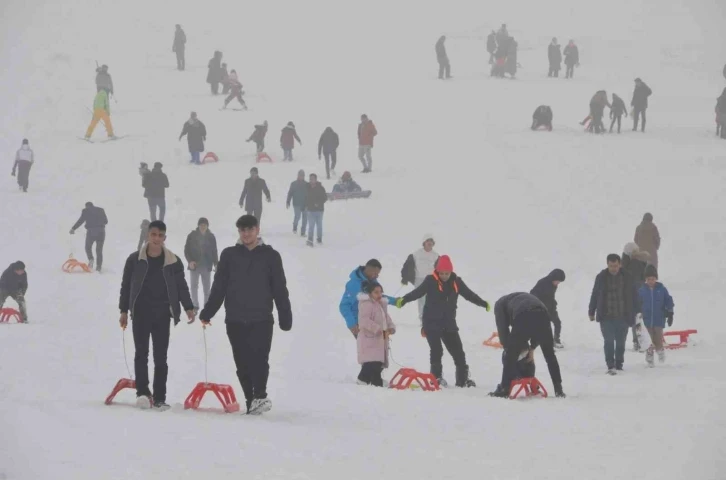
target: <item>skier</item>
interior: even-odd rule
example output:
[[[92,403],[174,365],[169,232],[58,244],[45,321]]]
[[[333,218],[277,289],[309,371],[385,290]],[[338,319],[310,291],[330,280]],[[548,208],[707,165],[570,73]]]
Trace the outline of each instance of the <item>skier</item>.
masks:
[[[365,282],[378,283],[378,278],[382,269],[381,263],[376,259],[370,259],[365,265],[357,267],[351,273],[345,287],[339,306],[339,310],[353,336],[357,338],[359,333],[358,316],[358,301],[357,296],[362,290]],[[396,305],[396,299],[392,297],[384,295],[389,305]]]
[[[186,134],[188,143],[189,151],[191,155],[190,163],[201,165],[200,155],[204,150],[204,144],[207,135],[206,126],[197,117],[197,112],[191,112],[190,118],[184,124],[179,137],[179,142]]]
[[[496,37],[496,33],[493,29],[492,32],[488,35],[487,40],[487,51],[490,55],[488,64],[489,62],[490,66],[494,61],[494,54],[497,48]]]
[[[284,156],[283,161],[293,161],[293,156],[292,152],[293,148],[294,150],[295,140],[302,146],[302,143],[296,131],[294,123],[291,121],[281,130],[280,145],[284,152]]]
[[[430,350],[430,371],[437,379],[440,385],[444,387],[448,385],[443,376],[442,358],[443,354],[442,342],[453,359],[456,367],[455,382],[456,387],[476,387],[475,382],[470,379],[468,367],[456,320],[457,301],[459,295],[470,302],[489,311],[490,305],[469,289],[460,277],[453,273],[453,265],[448,255],[441,255],[438,260],[434,271],[426,277],[422,284],[412,291],[402,297],[396,299],[396,305],[399,309],[411,301],[426,297],[422,320],[422,335],[426,337]]]
[[[223,109],[226,109],[227,106],[235,97],[242,106],[244,110],[247,110],[248,108],[242,97],[243,92],[242,89],[243,85],[239,82],[237,74],[235,70],[232,70],[230,73],[226,83],[228,86],[229,84],[230,92],[227,98],[225,99]]]
[[[149,220],[145,219],[141,221],[140,230],[140,234],[138,243],[137,248],[139,251],[145,242],[147,237],[148,237],[148,233],[150,222]]]
[[[371,151],[373,147],[374,139],[378,132],[373,122],[369,119],[367,115],[363,114],[361,117],[361,122],[358,126],[358,133],[359,147],[358,156],[364,168],[362,173],[372,173],[372,156]]]
[[[105,240],[105,226],[109,223],[104,209],[96,206],[90,201],[85,203],[85,207],[82,211],[78,221],[74,224],[69,233],[73,235],[77,229],[85,223],[86,233],[85,246],[85,250],[88,260],[88,264],[90,268],[94,268],[93,244],[96,243],[96,269],[99,273],[102,271],[103,259],[103,248]]]
[[[222,57],[222,52],[216,50],[213,57],[208,64],[208,68],[207,83],[209,83],[211,87],[211,93],[216,96],[219,92],[219,84],[223,80],[221,63]]]
[[[566,66],[566,78],[572,79],[574,75],[574,70],[575,66],[579,66],[579,48],[575,45],[574,40],[570,40],[568,44],[565,48],[563,52],[564,56],[564,62]]]
[[[248,139],[245,141],[248,142],[253,141],[256,145],[258,155],[264,151],[265,143],[265,138],[268,128],[268,123],[266,119],[261,125],[255,125],[254,128],[255,129]]]
[[[362,190],[358,183],[354,181],[350,172],[349,171],[345,171],[339,180],[338,183],[334,186],[332,191],[335,193],[341,193],[345,194],[350,193],[361,192]]]
[[[0,277],[0,308],[3,308],[6,300],[10,297],[17,302],[21,319],[21,323],[28,323],[27,307],[25,299],[25,294],[28,288],[28,282],[25,264],[21,261],[15,261],[5,270]]]
[[[224,302],[226,330],[232,350],[237,375],[245,397],[248,414],[258,415],[270,410],[272,405],[267,393],[267,386],[269,374],[269,357],[274,327],[273,302],[277,308],[279,326],[284,332],[292,328],[292,312],[281,255],[270,246],[259,244],[259,222],[254,216],[246,215],[239,218],[236,224],[239,234],[238,245],[226,248],[222,252],[209,299],[199,317],[205,327],[211,326],[210,322]]]
[[[553,127],[552,128],[553,113],[551,107],[544,105],[542,105],[537,108],[533,114],[533,120],[531,130],[536,130],[541,127],[544,127],[548,129],[548,131],[552,131]]]
[[[317,233],[316,239],[318,244],[322,244],[323,230],[323,223],[324,205],[328,199],[326,191],[322,184],[318,182],[317,175],[312,172],[309,177],[308,191],[306,197],[306,210],[308,218],[308,233],[307,246],[313,247],[313,236]]]
[[[259,177],[259,173],[257,167],[253,167],[250,171],[250,177],[245,180],[244,187],[239,202],[240,207],[244,207],[247,214],[252,215],[257,219],[258,224],[261,223],[262,209],[262,194],[264,193],[269,204],[271,200],[270,192],[265,180]]]
[[[17,171],[17,182],[20,189],[26,193],[29,186],[29,173],[34,161],[34,155],[33,151],[29,146],[29,142],[27,139],[23,139],[21,147],[16,153],[15,160],[12,170],[11,175],[16,177],[16,169]]]
[[[436,264],[439,258],[439,254],[432,248],[436,245],[432,234],[425,234],[422,240],[422,247],[408,256],[401,270],[401,284],[406,285],[410,284],[417,288],[423,283],[427,276],[434,272]],[[422,321],[426,300],[425,296],[418,299],[418,314],[421,328],[423,326]]]
[[[646,124],[646,110],[648,106],[648,97],[652,94],[652,90],[639,78],[635,78],[635,86],[631,103],[633,110],[633,118],[634,122],[633,131],[637,131],[639,121],[642,117],[641,132],[644,132]]]
[[[619,135],[621,132],[621,119],[623,115],[628,116],[627,109],[624,102],[621,97],[620,97],[614,93],[612,95],[612,104],[610,112],[610,117],[612,120],[609,132],[612,133],[614,125],[617,121],[618,130],[617,131]]]
[[[647,328],[652,343],[646,353],[646,361],[651,368],[654,363],[654,349],[658,354],[659,363],[665,362],[665,354],[663,336],[663,331],[667,322],[669,327],[673,325],[674,309],[674,301],[667,289],[662,283],[658,282],[658,274],[656,268],[651,265],[646,268],[645,273],[646,281],[639,289],[638,294],[641,305],[643,325]]]
[[[557,39],[553,38],[551,43],[548,48],[548,52],[549,68],[548,77],[558,77],[561,68],[562,58],[561,46],[557,43]]]
[[[450,71],[450,65],[446,50],[444,43],[445,43],[446,37],[442,35],[438,40],[435,45],[435,50],[439,67],[439,71],[438,78],[442,79],[446,78],[447,79],[451,78]]]
[[[645,251],[650,255],[650,262],[657,270],[658,266],[658,252],[661,243],[661,239],[658,228],[653,222],[653,215],[650,213],[645,213],[641,224],[636,227],[634,238],[634,242],[638,245],[640,250]]]
[[[636,314],[640,313],[637,289],[630,275],[622,271],[620,257],[616,254],[610,254],[607,258],[607,268],[601,271],[596,277],[589,304],[589,317],[591,321],[597,321],[600,325],[601,332],[604,340],[604,353],[609,375],[614,375],[623,370],[625,346],[629,326],[634,326]]]
[[[509,396],[511,383],[517,376],[517,365],[521,351],[529,348],[533,350],[541,346],[554,387],[556,397],[564,398],[560,368],[553,346],[553,339],[552,332],[549,326],[550,318],[546,306],[534,295],[521,292],[517,292],[502,297],[495,303],[495,318],[500,341],[505,350],[504,357],[504,363],[501,382],[490,396],[505,398]]]
[[[306,204],[308,192],[308,183],[305,179],[305,174],[304,170],[299,170],[296,181],[293,181],[290,185],[286,202],[286,208],[290,209],[291,203],[294,210],[293,233],[297,233],[300,220],[302,219],[301,231],[301,236],[305,237],[308,220],[308,214],[306,210]]]
[[[99,89],[94,99],[93,110],[93,116],[85,135],[84,139],[88,141],[93,133],[94,130],[99,121],[103,121],[107,134],[108,138],[112,139],[116,138],[113,131],[110,116],[110,112],[109,93],[104,89]]]
[[[207,218],[201,217],[198,221],[198,227],[188,234],[184,249],[184,254],[187,261],[191,279],[191,296],[195,314],[199,311],[200,304],[198,298],[199,281],[201,277],[205,305],[209,299],[211,282],[211,272],[218,267],[218,254],[216,238],[214,234],[209,230],[209,222]]]
[[[363,334],[357,336],[357,343],[358,361],[362,368],[357,378],[357,384],[383,387],[383,380],[381,376],[382,370],[388,367],[389,336],[396,333],[395,326],[388,312],[388,302],[383,296],[383,290],[379,283],[372,282],[364,282],[363,291],[357,295],[359,304],[358,311],[358,324]]]
[[[326,127],[319,140],[318,147],[318,158],[321,159],[321,152],[325,159],[326,175],[327,179],[330,179],[331,170],[335,175],[335,169],[337,162],[337,149],[339,146],[339,135],[330,127]]]
[[[97,92],[104,90],[111,96],[114,94],[113,83],[111,76],[108,72],[108,65],[104,65],[96,68],[96,80]]]
[[[177,64],[177,69],[181,71],[185,70],[185,51],[186,37],[185,33],[180,25],[176,23],[176,27],[172,50],[176,54]]]
[[[163,223],[166,209],[165,195],[165,191],[169,186],[169,181],[167,176],[162,170],[163,164],[160,162],[155,162],[152,171],[144,176],[142,180],[142,187],[145,189],[144,196],[147,200],[149,208],[151,221],[159,220]],[[159,213],[157,219],[157,207]]]
[[[549,315],[550,320],[554,327],[554,348],[563,348],[561,341],[561,321],[557,309],[558,302],[555,298],[559,284],[564,282],[566,277],[564,271],[560,269],[554,269],[549,275],[539,280],[535,286],[529,293],[538,298],[545,306]]]
[[[715,110],[716,111],[717,127],[717,135],[719,135],[719,129],[720,131],[720,136],[722,139],[726,139],[726,128],[724,128],[726,125],[726,89],[725,87],[720,97],[717,98],[717,102]]]

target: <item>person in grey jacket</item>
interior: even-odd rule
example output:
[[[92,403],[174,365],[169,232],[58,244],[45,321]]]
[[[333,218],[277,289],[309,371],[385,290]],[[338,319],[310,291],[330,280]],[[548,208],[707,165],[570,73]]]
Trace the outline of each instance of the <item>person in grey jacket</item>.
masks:
[[[169,186],[169,181],[167,176],[162,170],[163,164],[157,161],[153,167],[152,171],[142,176],[142,185],[145,190],[144,195],[148,202],[151,219],[153,221],[157,220],[164,221],[166,208],[165,195],[165,191]],[[159,214],[157,219],[157,207]]]
[[[306,205],[309,186],[308,182],[305,179],[305,174],[304,170],[300,170],[298,173],[297,179],[291,183],[288,193],[286,204],[286,206],[289,210],[291,203],[294,210],[293,233],[297,233],[300,220],[302,219],[301,232],[302,237],[306,236],[307,222],[307,214]]]
[[[264,193],[268,203],[271,202],[271,197],[270,192],[264,179],[260,178],[257,166],[250,169],[250,177],[245,180],[244,187],[239,202],[240,207],[244,207],[248,215],[253,215],[261,224],[262,208],[262,194]]]
[[[105,230],[108,220],[104,209],[96,206],[90,201],[85,203],[85,208],[83,209],[80,217],[70,230],[71,235],[85,223],[86,232],[85,249],[88,260],[88,264],[90,268],[94,268],[93,244],[96,243],[96,271],[102,272],[103,256],[103,248],[105,240]]]

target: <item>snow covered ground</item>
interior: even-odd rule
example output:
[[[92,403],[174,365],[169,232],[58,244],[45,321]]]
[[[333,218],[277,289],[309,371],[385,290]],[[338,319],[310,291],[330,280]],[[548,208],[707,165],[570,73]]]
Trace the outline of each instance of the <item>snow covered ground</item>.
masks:
[[[28,265],[30,325],[0,325],[0,479],[143,479],[192,478],[305,479],[364,478],[724,479],[726,419],[722,307],[726,285],[725,143],[714,137],[713,106],[723,87],[725,8],[716,2],[619,0],[595,7],[561,0],[493,5],[472,1],[430,2],[368,0],[365,5],[329,0],[235,4],[214,0],[184,5],[143,1],[77,0],[71,3],[7,0],[3,3],[0,85],[0,146],[7,169],[22,138],[29,138],[36,155],[28,194],[19,193],[11,177],[0,184],[0,265],[21,259]],[[242,140],[264,119],[270,122],[269,151],[279,161],[278,131],[292,119],[303,141],[294,163],[259,166],[273,193],[273,203],[265,207],[263,235],[283,255],[294,311],[293,331],[274,333],[269,390],[274,410],[260,418],[182,410],[183,399],[204,376],[203,337],[199,323],[174,328],[169,353],[169,412],[158,414],[125,407],[134,394],[126,390],[112,408],[102,404],[117,379],[126,376],[117,308],[122,261],[136,247],[139,221],[148,215],[137,172],[138,162],[163,162],[171,183],[167,196],[168,247],[179,253],[198,216],[207,216],[222,248],[235,242],[239,193],[253,161],[253,147]],[[390,295],[399,289],[399,268],[425,232],[436,234],[438,252],[451,255],[457,272],[486,300],[530,287],[556,266],[569,276],[558,292],[566,350],[559,352],[567,400],[506,401],[487,397],[501,374],[500,353],[480,344],[495,329],[493,315],[462,302],[458,317],[472,374],[480,388],[433,393],[393,391],[356,386],[355,346],[336,308],[348,273],[373,256],[384,264],[381,280]],[[626,352],[625,375],[606,377],[599,330],[586,317],[590,288],[608,253],[621,251],[645,211],[652,211],[662,234],[661,278],[676,298],[675,328],[698,328],[698,345],[669,353],[666,365],[646,370],[642,355]],[[283,208],[287,188],[298,170],[323,173],[315,151],[319,135],[328,124],[340,134],[339,167],[375,193],[368,201],[333,202],[326,207],[324,248],[309,249],[290,232],[291,213]],[[605,89],[629,100],[636,75],[653,88],[647,132],[593,137],[579,128],[594,90]],[[82,232],[69,239],[68,231],[87,200],[105,208],[109,218],[104,275],[65,275],[59,268],[70,252],[83,259]],[[129,138],[106,144],[81,143],[94,93],[94,59],[109,65],[119,102],[111,104],[114,128]],[[250,112],[219,112],[223,98],[208,95],[205,64],[217,48],[245,86]],[[484,36],[505,21],[520,45],[520,75],[516,81],[489,79]],[[392,347],[396,363],[427,370],[429,348],[419,335],[415,305],[392,313],[398,328]],[[207,332],[210,381],[230,383],[241,396],[220,312]],[[582,64],[573,81],[546,78],[546,47],[551,37],[579,42]],[[190,167],[185,142],[175,141],[192,109],[209,129],[207,148],[220,156],[220,164]],[[378,125],[373,175],[357,175],[355,125],[364,112]],[[177,73],[171,47],[175,22],[183,25],[188,37],[187,72]],[[437,81],[433,43],[445,33],[454,80]],[[530,133],[531,112],[541,103],[553,106],[555,131]],[[538,355],[539,378],[551,389],[543,359]],[[444,373],[453,379],[453,365],[446,355]],[[126,353],[133,359],[131,332]]]

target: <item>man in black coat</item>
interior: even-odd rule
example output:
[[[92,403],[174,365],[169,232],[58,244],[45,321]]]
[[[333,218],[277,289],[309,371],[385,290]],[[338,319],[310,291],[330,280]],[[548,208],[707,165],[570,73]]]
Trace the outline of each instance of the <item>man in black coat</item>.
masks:
[[[562,58],[561,46],[557,43],[557,39],[553,38],[551,43],[548,48],[548,52],[549,68],[548,77],[558,77],[559,72],[561,68]]]
[[[126,259],[120,292],[119,307],[121,314],[119,322],[123,329],[127,328],[129,311],[131,316],[135,350],[134,367],[136,380],[137,406],[144,409],[153,408],[166,411],[169,407],[166,403],[166,387],[168,372],[167,360],[170,332],[170,319],[173,319],[175,327],[179,322],[181,315],[181,303],[191,324],[195,320],[193,305],[184,275],[184,268],[182,260],[164,246],[166,235],[166,225],[159,220],[150,223],[146,247],[134,252]],[[150,336],[153,343],[154,369],[153,394],[149,389],[148,366],[149,342]]]
[[[280,328],[288,332],[292,326],[292,313],[283,265],[280,254],[270,246],[258,244],[259,224],[257,218],[251,215],[246,215],[239,218],[236,224],[241,238],[236,245],[223,250],[214,279],[210,298],[199,317],[205,329],[224,302],[226,316],[225,320],[227,333],[232,349],[238,377],[245,396],[248,414],[260,414],[271,410],[271,403],[267,393],[267,385],[269,374],[269,357],[274,326],[273,301],[277,308]]]
[[[259,177],[259,173],[257,167],[253,167],[250,171],[250,177],[245,180],[244,187],[239,202],[240,207],[244,207],[247,214],[252,215],[261,223],[262,209],[262,194],[265,194],[267,202],[271,202],[271,196],[265,180]]]
[[[17,302],[19,311],[21,318],[21,323],[28,323],[27,310],[25,299],[25,294],[28,288],[27,273],[25,269],[25,264],[21,261],[15,261],[5,270],[0,277],[0,308],[3,308],[4,304],[8,297],[12,298]]]
[[[327,127],[321,135],[318,146],[318,158],[321,159],[321,152],[325,159],[326,173],[327,179],[330,179],[330,175],[331,171],[334,171],[337,163],[337,149],[339,146],[339,136],[331,127]]]
[[[617,129],[618,134],[621,133],[621,120],[623,115],[628,116],[627,109],[624,102],[621,97],[613,93],[610,113],[610,118],[612,119],[610,129],[610,133],[612,133],[615,124],[617,121],[618,131]]]
[[[597,321],[600,325],[601,332],[604,340],[604,352],[609,375],[616,375],[618,370],[623,370],[625,346],[629,326],[635,325],[635,319],[641,308],[636,286],[631,276],[621,269],[621,258],[616,254],[610,254],[607,258],[607,268],[601,271],[596,277],[589,305],[589,317],[591,321]]]
[[[395,305],[399,308],[412,301],[417,300],[425,295],[426,299],[422,317],[422,334],[427,340],[430,347],[430,356],[431,372],[443,387],[447,385],[442,376],[442,362],[443,352],[442,343],[453,358],[456,368],[456,387],[476,387],[475,383],[469,377],[469,370],[462,344],[456,319],[457,304],[459,295],[470,302],[489,311],[489,304],[469,289],[462,279],[453,272],[453,265],[448,255],[441,255],[437,263],[435,272],[431,275],[427,276],[421,285],[406,295],[397,299]]]
[[[93,244],[96,243],[96,271],[102,272],[103,256],[103,248],[105,240],[105,227],[108,222],[104,209],[93,205],[93,202],[86,202],[80,217],[70,230],[71,235],[85,223],[85,227],[87,231],[85,243],[85,250],[87,255],[89,268],[93,268],[94,264],[93,248]]]
[[[563,52],[564,56],[564,62],[566,66],[566,78],[573,78],[574,74],[574,70],[575,66],[579,66],[579,50],[577,46],[574,42],[574,40],[570,40],[568,44],[565,48]]]
[[[302,219],[301,232],[301,236],[305,237],[308,221],[306,207],[306,201],[309,187],[308,183],[305,179],[305,174],[304,170],[300,170],[297,175],[297,179],[291,183],[286,202],[286,208],[290,209],[291,203],[294,210],[293,233],[297,233],[300,220]]]
[[[185,68],[185,51],[186,37],[185,33],[180,25],[176,23],[176,27],[172,50],[176,55],[177,63],[177,67],[179,71],[183,71]]]
[[[439,70],[438,79],[451,79],[450,70],[450,65],[448,57],[445,46],[446,37],[442,35],[438,40],[435,45],[435,50],[439,66]]]
[[[318,182],[317,175],[313,173],[309,177],[308,190],[306,196],[306,204],[305,208],[308,218],[308,234],[307,245],[313,248],[313,238],[317,235],[316,239],[318,244],[322,244],[324,205],[328,199],[325,189],[322,184]]]
[[[492,64],[494,60],[494,54],[497,48],[496,33],[493,29],[492,32],[488,35],[487,40],[487,51],[490,55],[488,64]]]
[[[179,142],[183,136],[187,136],[189,151],[191,155],[191,163],[198,165],[201,165],[200,155],[204,150],[204,142],[207,134],[205,125],[200,121],[198,120],[196,112],[191,112],[190,119],[184,123],[182,130],[179,137]]]
[[[641,132],[644,132],[646,124],[646,110],[648,106],[648,97],[652,94],[652,90],[639,78],[635,78],[635,86],[631,103],[634,111],[633,114],[633,118],[634,122],[633,131],[637,131],[639,121],[642,117],[641,128]]]
[[[504,296],[497,301],[494,308],[497,328],[499,339],[505,351],[502,379],[496,390],[489,395],[496,397],[508,397],[511,389],[511,381],[517,378],[517,365],[521,352],[529,347],[531,360],[533,355],[533,350],[540,346],[546,361],[555,392],[557,397],[565,397],[562,387],[562,381],[560,369],[553,346],[553,338],[550,326],[550,317],[546,306],[534,295],[522,292],[518,292]]]
[[[195,313],[199,310],[198,291],[200,277],[201,279],[205,304],[208,301],[211,287],[211,271],[218,266],[218,254],[216,238],[214,234],[209,230],[209,220],[203,217],[198,220],[198,227],[189,234],[186,241],[184,251],[191,277],[191,295]]]
[[[165,191],[169,186],[169,181],[167,176],[162,170],[163,164],[157,161],[153,167],[152,171],[142,176],[142,187],[145,189],[144,196],[147,200],[149,208],[151,221],[157,220],[164,221],[166,207],[165,198]],[[159,215],[157,219],[157,208],[158,206]]]
[[[549,275],[539,280],[530,293],[538,298],[546,307],[549,314],[550,320],[554,326],[554,346],[557,348],[563,348],[560,338],[561,332],[561,323],[557,309],[557,302],[555,297],[559,284],[565,281],[565,274],[563,270],[559,269],[554,269]]]

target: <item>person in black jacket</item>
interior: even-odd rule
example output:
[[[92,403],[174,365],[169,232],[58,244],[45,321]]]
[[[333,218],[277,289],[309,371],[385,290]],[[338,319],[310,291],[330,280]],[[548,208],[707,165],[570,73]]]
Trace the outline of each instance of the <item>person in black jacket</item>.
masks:
[[[612,120],[609,132],[612,133],[614,125],[617,121],[618,133],[619,135],[621,132],[621,120],[623,115],[628,116],[627,109],[624,102],[621,97],[613,93],[612,96],[612,101],[610,113],[610,117]]]
[[[200,155],[204,150],[204,143],[206,140],[207,131],[205,126],[202,122],[198,120],[196,112],[191,112],[190,119],[184,123],[182,130],[179,137],[179,142],[186,134],[188,143],[189,151],[191,155],[191,163],[201,166]]]
[[[544,105],[540,105],[533,114],[533,120],[531,128],[534,131],[541,127],[545,127],[548,131],[552,131],[553,127],[552,128],[553,113],[551,107]]]
[[[256,145],[258,155],[264,151],[265,143],[265,138],[268,128],[268,123],[266,120],[260,125],[255,125],[254,128],[255,129],[248,139],[245,141],[248,142],[253,141]]]
[[[438,379],[440,385],[446,386],[447,382],[443,379],[442,364],[443,351],[442,342],[452,357],[456,367],[456,387],[475,387],[476,385],[469,377],[469,370],[458,329],[456,318],[457,303],[459,295],[470,302],[489,311],[490,305],[469,289],[460,277],[453,273],[453,265],[448,255],[443,255],[438,258],[435,273],[427,276],[423,283],[415,289],[404,296],[396,299],[396,306],[399,308],[426,295],[426,299],[422,319],[422,335],[426,337],[430,348],[431,373]]]
[[[207,83],[209,83],[211,87],[211,93],[216,96],[219,92],[219,85],[223,80],[223,76],[221,63],[223,54],[219,51],[215,51],[213,58],[209,60],[208,66],[208,70]]]
[[[85,250],[87,255],[89,268],[93,268],[94,264],[93,248],[93,244],[96,243],[96,259],[97,257],[96,270],[102,272],[103,256],[103,248],[105,240],[105,230],[108,220],[104,209],[93,205],[93,202],[86,202],[80,217],[70,230],[70,234],[73,235],[77,229],[85,223],[85,227],[87,231],[85,243]]]
[[[186,37],[185,33],[180,25],[176,23],[176,27],[172,50],[176,54],[177,64],[177,69],[182,72],[185,68],[185,51]]]
[[[337,163],[337,149],[339,146],[339,136],[331,127],[327,127],[321,135],[318,146],[318,158],[321,159],[321,152],[325,159],[326,175],[327,179],[330,179],[331,170],[333,174]]]
[[[648,106],[648,97],[652,94],[652,90],[639,78],[635,78],[635,86],[631,103],[633,110],[633,118],[634,122],[633,131],[637,131],[639,121],[642,117],[641,128],[641,132],[644,132],[646,124],[646,110]]]
[[[271,202],[271,197],[270,192],[264,179],[260,178],[257,167],[253,167],[250,171],[250,177],[245,180],[244,187],[239,202],[240,207],[244,207],[248,215],[252,215],[256,217],[259,223],[261,223],[262,209],[262,194],[264,193],[268,203]]]
[[[166,410],[170,407],[166,402],[166,387],[168,372],[167,355],[170,333],[170,319],[173,319],[175,327],[179,322],[181,315],[181,303],[191,324],[194,320],[195,316],[189,290],[184,275],[184,267],[181,259],[165,247],[166,225],[159,220],[150,223],[146,247],[134,252],[126,259],[120,292],[119,307],[121,314],[119,323],[124,330],[127,326],[130,311],[135,349],[134,365],[137,395],[137,407],[147,409],[153,407],[159,410]],[[149,389],[148,364],[149,343],[150,336],[153,343],[154,369],[153,394]]]
[[[592,292],[589,305],[589,319],[599,323],[604,342],[605,358],[609,375],[616,375],[618,370],[623,370],[625,346],[629,326],[634,326],[636,316],[641,309],[636,287],[632,277],[624,272],[621,268],[621,258],[616,254],[610,254],[607,258],[607,267],[597,275]]]
[[[142,177],[142,187],[145,189],[144,196],[147,200],[149,208],[151,221],[161,220],[163,223],[166,209],[165,195],[165,191],[169,186],[169,181],[167,176],[162,170],[163,164],[160,162],[155,162],[152,171]],[[157,206],[159,215],[157,219]]]
[[[572,79],[574,75],[574,70],[575,66],[579,66],[579,48],[575,45],[574,40],[570,40],[568,44],[565,48],[563,52],[564,56],[564,62],[566,66],[566,78]]]
[[[293,233],[297,233],[298,225],[302,218],[301,232],[301,236],[305,237],[308,221],[306,207],[306,201],[309,187],[307,181],[305,181],[305,174],[304,170],[300,170],[298,173],[297,179],[291,183],[286,202],[286,206],[289,210],[291,203],[294,210]]]
[[[328,199],[326,191],[322,184],[318,182],[317,175],[313,173],[309,177],[309,183],[306,198],[306,209],[309,223],[308,228],[308,238],[306,244],[313,248],[313,238],[317,232],[317,243],[321,245],[323,234],[323,223],[324,205]]]
[[[195,313],[199,311],[198,290],[200,277],[201,279],[205,304],[208,301],[211,284],[211,271],[216,268],[218,263],[218,254],[216,238],[214,234],[209,230],[209,220],[203,217],[198,220],[198,227],[187,236],[184,252],[187,261],[191,276],[191,295]]]
[[[549,275],[539,280],[530,293],[538,298],[546,307],[551,321],[554,327],[554,346],[557,348],[563,348],[561,341],[561,323],[557,309],[557,302],[555,297],[559,284],[565,281],[565,274],[563,270],[559,269],[554,269]]]
[[[533,357],[533,350],[540,346],[546,361],[555,392],[557,397],[565,397],[562,387],[562,380],[559,364],[553,346],[553,339],[552,332],[549,326],[550,318],[547,308],[536,296],[522,292],[516,292],[500,298],[495,305],[495,317],[499,339],[505,351],[504,363],[501,382],[490,395],[496,397],[508,397],[511,387],[511,381],[517,378],[517,365],[521,352],[529,347],[530,351],[530,361]]]
[[[561,69],[562,57],[561,46],[557,43],[557,39],[553,38],[551,43],[548,48],[548,54],[549,66],[548,77],[558,77],[559,73]]]
[[[490,66],[494,60],[494,54],[497,48],[496,33],[493,29],[492,32],[488,35],[487,40],[487,51],[490,55],[488,64],[489,62]]]
[[[237,245],[223,249],[214,279],[210,298],[200,315],[200,320],[205,328],[210,325],[211,320],[224,302],[226,316],[225,320],[227,335],[231,345],[239,381],[245,396],[248,414],[259,414],[271,410],[271,403],[267,393],[267,385],[269,374],[269,357],[274,326],[273,301],[277,308],[279,325],[284,332],[292,328],[292,312],[281,255],[270,246],[258,244],[259,224],[257,218],[251,215],[246,215],[239,218],[236,224],[240,235]]]
[[[435,50],[439,67],[438,79],[451,79],[450,70],[450,65],[448,57],[444,43],[445,43],[446,37],[442,35],[438,40],[435,45]]]
[[[8,297],[13,298],[17,303],[21,319],[21,323],[28,323],[27,308],[25,298],[25,294],[28,288],[28,282],[25,264],[21,261],[15,261],[5,270],[0,277],[0,307],[2,309]]]

